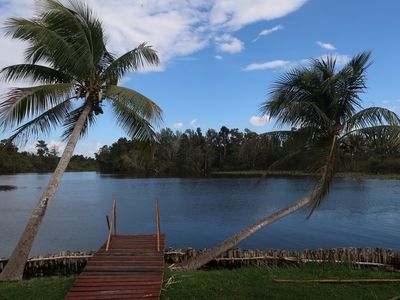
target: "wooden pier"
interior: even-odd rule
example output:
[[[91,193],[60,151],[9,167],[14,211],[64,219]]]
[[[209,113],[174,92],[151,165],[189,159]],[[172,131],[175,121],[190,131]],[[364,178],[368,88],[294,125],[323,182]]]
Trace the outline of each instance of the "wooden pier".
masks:
[[[162,287],[164,266],[164,250],[165,236],[160,233],[158,209],[157,203],[157,234],[151,234],[123,235],[111,234],[115,228],[116,210],[114,201],[113,206],[112,221],[108,222],[109,228],[109,232],[108,239],[96,253],[89,260],[83,271],[76,280],[73,286],[64,299],[83,299],[87,300],[96,299],[159,299]]]

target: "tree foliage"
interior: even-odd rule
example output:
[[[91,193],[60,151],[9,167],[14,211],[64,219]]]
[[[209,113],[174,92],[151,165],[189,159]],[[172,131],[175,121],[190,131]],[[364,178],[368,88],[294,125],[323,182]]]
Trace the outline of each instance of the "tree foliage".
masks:
[[[340,155],[339,151],[345,148],[352,136],[359,137],[368,132],[375,134],[382,131],[382,125],[387,130],[386,134],[395,138],[393,142],[397,143],[400,120],[395,113],[385,108],[377,107],[362,108],[361,94],[366,91],[366,71],[370,64],[370,53],[365,52],[354,56],[343,68],[338,69],[335,56],[311,60],[309,66],[297,68],[287,72],[275,83],[270,92],[270,98],[262,104],[261,109],[262,113],[276,119],[278,124],[299,128],[295,133],[300,133],[303,144],[299,149],[309,152],[316,162],[315,166],[318,179],[310,198],[311,214],[320,204],[329,190],[330,185],[337,168],[337,162]]]
[[[55,148],[49,150],[47,144],[42,140],[38,141],[37,145],[38,145],[36,154],[25,151],[19,151],[18,147],[10,143],[6,140],[2,140],[0,143],[0,167],[0,174],[31,173],[49,173],[53,171],[59,161],[59,157]],[[73,155],[66,171],[98,171],[98,165],[95,159],[81,155]]]
[[[6,131],[15,129],[9,141],[25,142],[30,138],[35,139],[59,126],[64,126],[64,139],[69,137],[85,105],[90,105],[91,109],[81,135],[85,135],[89,127],[94,124],[99,114],[103,114],[103,108],[108,104],[115,114],[117,122],[125,129],[130,137],[142,140],[154,138],[153,125],[161,119],[161,110],[153,101],[133,90],[117,86],[118,82],[127,71],[135,71],[147,65],[157,65],[159,61],[156,53],[151,46],[143,43],[120,57],[115,57],[107,50],[102,24],[86,4],[70,0],[66,6],[56,0],[42,0],[36,16],[30,19],[20,18],[9,18],[5,25],[6,34],[12,38],[24,41],[29,45],[25,52],[25,63],[9,66],[0,70],[1,79],[9,83],[21,80],[33,82],[34,86],[13,88],[4,94],[0,106],[0,130]]]
[[[210,176],[213,172],[224,171],[251,171],[257,170],[314,172],[320,165],[322,161],[314,159],[322,154],[325,149],[307,148],[304,144],[302,133],[294,129],[289,132],[271,132],[264,134],[258,134],[248,129],[241,131],[223,126],[219,131],[210,128],[204,135],[200,129],[173,132],[170,128],[163,129],[156,135],[159,142],[145,146],[138,142],[121,138],[111,145],[105,145],[96,154],[96,158],[100,171],[105,173],[128,174],[139,177],[146,176],[162,176],[197,177]],[[399,133],[392,128],[383,125],[372,130],[362,130],[341,139],[335,162],[336,171],[347,172],[380,173],[400,173],[400,152]]]

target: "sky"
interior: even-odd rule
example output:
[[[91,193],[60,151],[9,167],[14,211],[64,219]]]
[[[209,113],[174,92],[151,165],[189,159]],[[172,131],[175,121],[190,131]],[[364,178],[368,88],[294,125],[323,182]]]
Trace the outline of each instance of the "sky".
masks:
[[[118,56],[146,41],[157,50],[161,61],[160,67],[127,74],[120,84],[138,91],[155,101],[163,109],[163,121],[157,129],[168,127],[174,130],[194,129],[198,127],[205,131],[209,128],[219,129],[223,125],[229,128],[249,129],[260,133],[277,129],[274,120],[260,115],[259,107],[262,102],[268,100],[268,92],[274,82],[290,68],[307,64],[307,60],[332,55],[336,57],[339,66],[345,64],[352,56],[364,51],[371,51],[373,63],[368,71],[368,89],[362,96],[364,106],[384,106],[400,114],[400,92],[398,71],[400,67],[400,0],[368,1],[354,0],[135,0],[86,0],[89,5],[103,22],[110,51]],[[110,145],[125,134],[116,124],[111,112],[105,107],[105,114],[101,116],[86,138],[80,140],[74,153],[91,156],[103,145]],[[0,0],[0,24],[10,17],[31,17],[34,13],[32,0]],[[2,34],[0,38],[0,68],[22,62],[24,44],[6,37]],[[60,130],[42,138],[50,145],[63,148]],[[30,141],[20,149],[34,151],[35,141]],[[6,92],[10,84],[0,83],[0,94]],[[6,138],[12,132],[2,132],[0,139]],[[26,85],[26,82],[12,84],[16,86]]]

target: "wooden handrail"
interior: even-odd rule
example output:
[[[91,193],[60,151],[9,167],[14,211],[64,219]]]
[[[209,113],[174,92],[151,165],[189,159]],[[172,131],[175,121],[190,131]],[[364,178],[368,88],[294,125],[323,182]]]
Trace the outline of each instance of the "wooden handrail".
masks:
[[[157,251],[160,252],[160,224],[159,207],[159,201],[157,197],[156,200],[156,219],[157,235]]]
[[[117,216],[116,212],[117,208],[116,205],[116,201],[114,199],[114,235],[117,235],[117,222],[116,224],[117,220]]]
[[[112,208],[111,219],[111,220],[109,228],[108,236],[106,246],[106,251],[108,251],[110,242],[111,240],[112,233],[113,227],[115,227],[116,209],[116,200],[113,200]],[[116,230],[115,233],[116,235]]]
[[[108,230],[110,230],[110,223],[108,215],[106,215],[106,219],[107,225]]]

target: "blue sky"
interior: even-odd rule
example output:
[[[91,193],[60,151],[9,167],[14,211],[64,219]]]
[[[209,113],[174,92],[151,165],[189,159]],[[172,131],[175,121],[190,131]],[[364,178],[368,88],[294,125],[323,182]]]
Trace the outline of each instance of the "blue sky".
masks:
[[[363,96],[365,106],[384,106],[400,113],[400,95],[398,71],[400,67],[400,41],[399,37],[400,23],[400,2],[395,0],[374,1],[316,0],[255,0],[251,1],[205,0],[186,0],[132,1],[122,0],[112,1],[112,8],[106,0],[87,1],[102,17],[110,43],[110,47],[115,53],[120,54],[146,40],[159,51],[163,65],[157,70],[129,74],[123,81],[122,85],[135,89],[149,97],[162,107],[165,119],[161,126],[183,130],[200,126],[204,131],[210,128],[218,129],[223,125],[232,128],[248,128],[257,132],[274,130],[274,120],[260,119],[258,107],[267,97],[269,87],[287,68],[305,63],[307,59],[330,55],[337,56],[338,61],[344,63],[352,56],[363,51],[372,51],[373,63],[368,72],[368,90]],[[90,155],[101,145],[112,143],[125,134],[116,125],[111,113],[106,109],[104,115],[99,118],[96,127],[92,128],[88,137],[80,141],[75,152]],[[15,1],[0,0],[0,22],[11,16],[28,16],[32,15],[31,2],[27,0]],[[0,67],[20,62],[21,44],[1,38]],[[59,145],[60,132],[55,132],[44,140]],[[2,133],[0,138],[4,138],[10,133]],[[3,92],[7,86],[2,84],[0,88]],[[32,144],[28,144],[25,149],[32,149]]]

